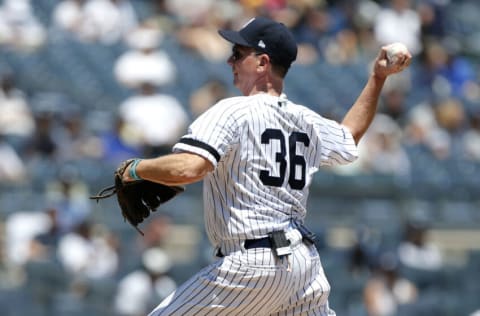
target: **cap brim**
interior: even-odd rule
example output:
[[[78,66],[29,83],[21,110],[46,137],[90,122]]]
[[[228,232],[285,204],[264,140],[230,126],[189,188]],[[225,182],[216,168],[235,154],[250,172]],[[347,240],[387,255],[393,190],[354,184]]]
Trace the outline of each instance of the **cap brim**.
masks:
[[[232,43],[244,46],[251,47],[252,45],[247,42],[240,34],[239,32],[230,30],[219,30],[218,32],[223,38]]]

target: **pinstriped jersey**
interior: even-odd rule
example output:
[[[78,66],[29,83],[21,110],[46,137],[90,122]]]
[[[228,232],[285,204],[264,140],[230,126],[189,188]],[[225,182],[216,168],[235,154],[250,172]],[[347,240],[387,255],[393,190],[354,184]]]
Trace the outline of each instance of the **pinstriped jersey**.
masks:
[[[225,241],[239,241],[264,237],[271,231],[285,229],[293,222],[303,223],[306,213],[307,198],[312,177],[320,166],[343,164],[354,161],[358,154],[353,138],[348,129],[336,122],[322,117],[310,109],[279,97],[266,94],[258,94],[251,96],[234,97],[222,100],[205,112],[190,125],[187,133],[174,147],[174,152],[184,151],[198,154],[209,160],[215,166],[214,170],[205,177],[203,182],[205,223],[207,233],[212,243],[216,246]]]

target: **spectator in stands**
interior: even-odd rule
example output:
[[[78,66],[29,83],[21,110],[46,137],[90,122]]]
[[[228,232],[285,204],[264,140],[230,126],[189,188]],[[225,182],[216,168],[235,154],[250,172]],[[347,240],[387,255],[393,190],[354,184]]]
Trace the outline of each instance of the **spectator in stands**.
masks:
[[[56,123],[54,114],[48,111],[41,111],[43,112],[36,113],[34,117],[35,119],[36,131],[26,142],[24,150],[27,160],[33,160],[37,158],[43,159],[45,158],[55,160],[58,148],[58,144],[54,138],[54,132]]]
[[[205,60],[212,62],[217,62],[224,61],[230,52],[232,48],[218,36],[217,30],[222,28],[227,22],[229,17],[232,18],[236,15],[242,18],[241,12],[234,4],[224,7],[222,11],[222,6],[214,6],[212,0],[202,1],[188,1],[168,1],[171,8],[181,18],[185,13],[189,13],[184,19],[180,19],[181,22],[178,30],[175,35],[179,43],[185,48],[192,51],[197,54]]]
[[[203,85],[192,93],[189,98],[190,102],[190,111],[193,117],[197,117],[209,108],[211,105],[216,103],[220,100],[229,96],[230,95],[227,84],[221,80],[216,78],[209,80]]]
[[[176,72],[175,66],[168,55],[160,49],[163,34],[160,30],[146,25],[141,25],[129,36],[127,41],[131,49],[119,57],[115,63],[114,72],[117,81],[129,88],[135,89],[136,94],[128,98],[120,105],[119,116],[123,124],[120,134],[125,142],[134,147],[142,147],[147,155],[154,155],[160,152],[170,151],[170,147],[177,139],[185,129],[188,119],[187,112],[175,97],[158,91],[175,80]],[[159,123],[158,119],[163,120]]]
[[[159,214],[147,222],[145,227],[143,230],[144,234],[143,236],[139,236],[137,248],[141,249],[142,252],[147,249],[161,247],[159,248],[163,248],[168,241],[168,239],[171,233],[172,224],[171,219],[167,214]]]
[[[67,233],[85,221],[89,216],[91,212],[88,185],[79,177],[79,171],[71,166],[65,165],[58,170],[58,176],[52,181],[45,183],[45,196],[47,204],[51,207],[57,209],[57,214],[59,229],[62,233]]]
[[[407,122],[407,113],[411,106],[407,99],[412,88],[412,78],[410,72],[400,74],[400,76],[393,78],[386,83],[382,93],[379,108],[379,112],[387,115],[393,119],[403,129]]]
[[[125,123],[124,131],[121,133],[130,140],[127,142],[144,148],[144,154],[151,157],[171,151],[171,147],[185,131],[188,121],[188,115],[185,109],[176,98],[168,94],[159,93],[154,85],[149,82],[143,82],[138,89],[138,94],[128,98],[119,106],[119,114]]]
[[[427,270],[431,271],[440,269],[442,266],[442,254],[436,245],[427,240],[428,228],[425,223],[410,221],[405,226],[405,236],[398,248],[398,256],[400,263],[407,267],[422,270]]]
[[[418,1],[417,4],[416,10],[420,18],[421,23],[421,27],[422,41],[426,41],[432,38],[436,38],[438,39],[442,38],[446,35],[447,31],[447,22],[446,20],[449,1],[428,0],[426,1]]]
[[[332,17],[328,14],[328,9],[324,1],[320,1],[316,7],[313,3],[303,2],[295,7],[300,10],[299,15],[293,28],[293,32],[299,46],[299,56],[306,58],[308,64],[314,62],[319,58],[323,58],[324,51],[329,39],[332,35]]]
[[[376,1],[370,0],[361,0],[363,1],[358,1],[352,17],[352,24],[353,30],[357,33],[358,41],[358,49],[361,53],[367,60],[371,57],[368,56],[374,56],[378,48],[378,42],[375,37],[374,30],[374,26],[376,18],[378,14],[382,8]]]
[[[176,289],[176,282],[168,274],[172,264],[167,254],[160,248],[150,248],[144,251],[141,257],[142,265],[140,269],[130,272],[120,280],[114,302],[114,309],[118,315],[127,316],[138,316],[145,315],[158,304],[158,301],[164,299]]]
[[[137,26],[138,22],[137,14],[129,0],[64,0],[58,3],[53,12],[53,20],[56,26],[60,29],[71,33],[81,40],[88,42],[97,42],[108,45],[116,43],[122,40]]]
[[[364,151],[362,161],[363,169],[374,173],[406,177],[410,176],[410,168],[411,162],[401,142],[402,138],[402,132],[399,126],[396,122],[386,115],[378,114],[375,118],[368,133],[366,135],[365,141],[362,147]]]
[[[440,97],[429,102],[424,102],[412,108],[408,114],[408,122],[406,128],[406,142],[410,145],[416,146],[425,150],[438,160],[443,161],[450,159],[455,159],[464,158],[465,151],[462,144],[468,125],[467,119],[463,103],[459,99],[448,97],[444,98]]]
[[[410,159],[402,145],[402,131],[398,124],[393,119],[386,115],[378,113],[375,117],[369,129],[365,135],[359,147],[360,155],[356,162],[353,163],[352,166],[343,170],[333,169],[342,173],[365,174],[372,174],[389,175],[408,179],[410,175],[411,164]]]
[[[360,52],[358,49],[359,44],[357,34],[353,30],[349,29],[345,29],[338,32],[327,45],[325,49],[325,60],[329,63],[335,65],[354,64],[360,60],[361,56]]]
[[[12,73],[6,71],[0,75],[0,135],[11,136],[11,137],[20,138],[24,140],[32,135],[35,130],[35,123],[32,111],[25,95],[16,85]]]
[[[438,123],[440,127],[446,131],[451,139],[453,144],[461,144],[460,140],[464,133],[467,127],[467,119],[465,110],[463,102],[461,100],[452,97],[439,100],[434,106],[434,112]],[[456,152],[455,148],[452,150]]]
[[[213,12],[217,6],[214,5],[215,1],[213,0],[165,0],[163,1],[167,11],[171,14],[177,17],[178,20],[182,21],[186,21],[187,23],[196,22],[203,17],[208,14]]]
[[[26,51],[33,51],[44,45],[46,38],[46,30],[34,14],[31,5],[30,0],[4,0],[2,5],[0,7],[0,45],[3,44],[11,48]]]
[[[3,242],[0,242],[0,280],[3,290],[14,289],[20,286],[20,284],[24,283],[22,272],[18,267],[9,262],[8,257],[6,239],[5,218],[1,217],[0,220],[0,238]],[[8,304],[4,304],[6,309],[7,311],[9,308]]]
[[[364,301],[368,316],[391,316],[395,315],[399,305],[408,304],[415,302],[418,296],[418,291],[415,285],[410,281],[399,274],[398,267],[398,260],[394,254],[388,252],[381,255],[379,258],[378,266],[375,272],[367,282],[364,289]]]
[[[473,109],[468,117],[469,125],[470,128],[466,131],[461,140],[465,157],[471,161],[480,162],[480,113],[477,109]]]
[[[420,18],[413,5],[413,0],[389,0],[376,14],[372,24],[373,33],[377,43],[380,45],[384,45],[396,42],[400,42],[405,44],[413,55],[417,55],[421,53],[423,48],[421,40],[421,27]],[[409,93],[412,85],[413,78],[412,70],[408,69],[398,76],[387,82],[387,86],[383,94],[383,98],[391,96],[400,96],[391,94],[398,92],[405,94]]]
[[[20,183],[24,182],[27,178],[27,174],[26,167],[23,161],[20,157],[15,149],[9,143],[5,141],[3,135],[0,134],[0,181],[8,183]]]
[[[86,221],[77,225],[72,232],[63,235],[59,241],[57,252],[58,259],[67,272],[71,274],[74,278],[81,280],[86,279],[92,280],[97,279],[106,279],[114,276],[118,268],[118,256],[116,240],[106,227],[98,225],[95,226]]]
[[[85,24],[91,28],[87,31],[93,40],[97,41],[104,44],[112,44],[124,40],[129,33],[137,27],[138,23],[138,19],[137,14],[130,0],[88,0],[84,8],[85,20]]]
[[[118,82],[128,88],[138,88],[142,83],[146,81],[156,86],[163,86],[171,83],[175,80],[176,74],[176,67],[166,52],[160,49],[163,35],[160,29],[153,28],[146,25],[142,25],[129,34],[126,41],[130,49],[125,52],[115,61],[114,70],[115,77]]]
[[[371,255],[366,248],[360,241],[356,241],[352,247],[349,251],[348,258],[348,269],[349,275],[352,279],[352,281],[358,281],[363,282],[370,276],[371,270],[370,262],[371,258],[370,257]]]
[[[98,139],[85,127],[84,113],[77,109],[72,111],[65,110],[59,119],[60,127],[55,136],[59,147],[58,156],[58,160],[62,162],[75,161],[79,161],[83,159],[92,158],[101,158],[101,145]]]
[[[84,20],[84,6],[87,0],[62,0],[56,4],[53,10],[52,16],[53,26],[58,29],[67,33],[73,35],[79,39],[83,39],[84,35],[84,27],[85,29]]]
[[[24,211],[18,210],[10,210],[13,212],[5,219],[5,234],[6,256],[8,262],[16,266],[21,267],[31,259],[32,254],[31,244],[35,237],[49,231],[52,225],[51,216],[47,213],[50,211],[36,211],[28,210]]]
[[[387,1],[388,5],[382,8],[378,14],[374,23],[374,31],[375,37],[380,45],[383,45],[395,42],[402,42],[407,46],[412,55],[416,55],[420,53],[422,49],[421,38],[421,26],[420,17],[413,7],[412,0],[392,0]]]
[[[461,55],[460,45],[456,39],[449,37],[441,41],[435,40],[430,40],[426,42],[422,63],[420,63],[420,70],[417,74],[415,82],[416,89],[425,89],[434,95],[441,97],[452,97],[469,100],[478,100],[480,87],[478,74],[475,73],[474,67],[470,61]]]
[[[132,157],[137,157],[141,155],[142,150],[140,145],[133,142],[134,144],[128,143],[129,137],[121,134],[128,130],[125,122],[121,116],[117,116],[114,121],[113,125],[110,130],[108,130],[99,136],[100,142],[100,148],[99,152],[103,160],[115,167],[119,165],[123,161]]]
[[[30,250],[29,261],[44,261],[46,260],[55,261],[57,246],[58,248],[58,243],[62,235],[58,218],[58,211],[53,208],[47,208],[44,213],[49,217],[49,222],[48,228],[44,231],[40,232],[33,237],[30,243]]]
[[[407,112],[407,123],[405,129],[405,143],[409,146],[417,147],[426,149],[426,151],[432,154],[436,159],[441,160],[447,159],[450,155],[451,147],[451,139],[446,131],[439,126],[433,107],[429,102],[423,102],[416,105]]]
[[[175,31],[178,23],[177,19],[177,15],[171,13],[167,4],[167,1],[163,0],[154,0],[150,2],[150,10],[149,15],[143,18],[142,24],[147,24],[154,28],[160,29],[166,34],[173,34]]]

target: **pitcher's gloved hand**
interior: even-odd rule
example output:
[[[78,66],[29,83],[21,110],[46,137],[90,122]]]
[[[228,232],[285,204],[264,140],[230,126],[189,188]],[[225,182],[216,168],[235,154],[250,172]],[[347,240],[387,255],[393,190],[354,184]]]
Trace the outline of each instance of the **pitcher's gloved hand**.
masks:
[[[169,186],[145,180],[131,181],[125,183],[122,179],[123,175],[127,167],[135,161],[135,159],[130,159],[121,163],[114,173],[114,185],[104,188],[96,195],[90,197],[90,199],[94,199],[98,201],[116,194],[118,203],[125,221],[126,220],[138,231],[143,235],[143,233],[138,229],[138,225],[162,204],[173,198],[178,194],[184,191],[184,188],[180,186]]]

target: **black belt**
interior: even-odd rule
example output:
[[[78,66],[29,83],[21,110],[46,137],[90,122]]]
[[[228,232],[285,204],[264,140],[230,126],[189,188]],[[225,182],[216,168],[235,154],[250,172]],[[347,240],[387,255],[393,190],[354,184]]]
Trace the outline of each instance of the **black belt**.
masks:
[[[246,249],[261,248],[266,248],[273,249],[273,244],[271,239],[271,235],[266,237],[257,239],[249,239],[245,240],[244,244],[244,248]],[[306,227],[302,225],[302,227],[299,227],[300,234],[301,232],[303,242],[307,242],[313,245],[316,237],[315,234],[309,231]],[[223,253],[222,255],[220,248],[217,251],[217,257],[224,257]]]
[[[270,237],[263,237],[265,238],[255,239],[249,239],[245,240],[244,244],[244,248],[246,249],[261,248],[268,248],[272,249],[272,243],[270,239]],[[219,248],[217,251],[216,256],[219,257],[224,257],[224,255]]]
[[[246,249],[261,248],[272,248],[272,243],[270,239],[270,237],[263,237],[265,238],[255,239],[249,239],[245,240],[244,244],[244,248]]]
[[[244,244],[244,248],[246,249],[259,248],[268,248],[272,249],[273,247],[272,241],[270,236],[258,239],[249,239],[245,240]],[[301,233],[303,242],[307,242],[311,244],[315,244],[316,236],[314,233],[307,229],[304,225],[300,225],[297,229]]]

